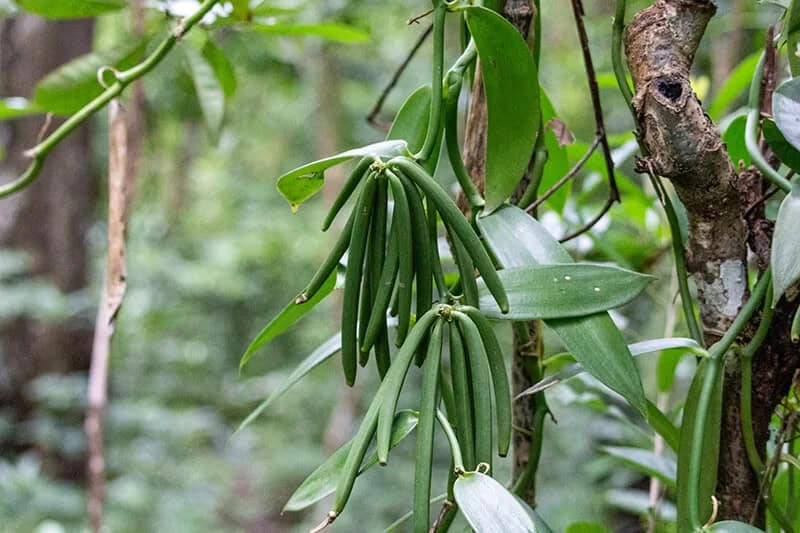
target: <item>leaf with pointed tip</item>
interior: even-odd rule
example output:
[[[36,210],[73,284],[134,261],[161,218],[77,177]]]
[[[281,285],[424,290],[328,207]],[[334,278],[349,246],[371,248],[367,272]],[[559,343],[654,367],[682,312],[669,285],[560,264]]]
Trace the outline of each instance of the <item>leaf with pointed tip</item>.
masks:
[[[317,37],[332,41],[349,44],[367,42],[370,38],[370,34],[360,29],[345,24],[329,22],[328,23],[306,24],[298,24],[279,22],[257,22],[252,25],[253,29],[265,34],[297,37],[304,36]]]
[[[132,67],[143,54],[146,44],[144,40],[129,40],[111,49],[99,52],[94,52],[75,58],[55,69],[36,84],[33,95],[33,103],[43,110],[59,115],[68,115],[76,112],[103,92],[103,88],[98,81],[97,73],[100,68],[107,66],[122,70]]]
[[[306,508],[335,492],[338,481],[346,462],[353,441],[349,441],[335,452],[313,472],[309,475],[292,495],[282,511],[298,511]],[[418,414],[410,410],[401,410],[396,413],[393,423],[390,444],[390,448],[395,446],[414,430],[418,421]],[[364,460],[359,471],[359,475],[377,463],[377,455],[374,451]]]
[[[251,343],[241,358],[239,366],[241,370],[259,348],[263,347],[273,339],[282,333],[311,310],[334,290],[338,273],[334,270],[314,296],[307,301],[298,304],[294,299],[282,310],[280,314],[268,323]]]
[[[672,489],[675,488],[677,469],[677,465],[674,459],[665,456],[661,454],[657,455],[653,451],[635,447],[611,446],[606,446],[602,448],[605,453],[622,462],[626,465],[650,477],[655,477],[659,479]]]
[[[736,521],[722,521],[712,524],[708,529],[709,532],[718,533],[762,533],[764,531],[747,523]]]
[[[773,114],[775,122],[785,138],[794,148],[800,150],[800,76],[784,81],[775,91],[772,98]]]
[[[235,93],[238,85],[235,71],[233,66],[224,51],[209,39],[205,43],[202,49],[203,56],[211,67],[221,87],[226,98],[232,97]]]
[[[453,489],[456,502],[460,510],[473,530],[479,533],[523,533],[536,532],[537,530],[532,518],[512,493],[491,477],[478,472],[466,472],[455,481]]]
[[[800,185],[794,184],[791,193],[787,195],[781,204],[776,221],[771,251],[771,261],[773,280],[773,306],[775,306],[787,288],[800,280],[800,234],[797,230],[798,221],[800,221]]]
[[[591,316],[545,320],[545,324],[559,336],[567,349],[586,370],[607,386],[624,397],[629,403],[647,418],[648,410],[640,378],[631,354],[621,334],[607,313],[603,312]],[[542,225],[519,208],[512,206],[503,206],[491,215],[478,218],[479,228],[498,261],[506,267],[541,264],[568,263],[573,261],[570,255]]]
[[[210,138],[214,144],[218,141],[225,113],[225,93],[222,85],[215,72],[214,68],[204,56],[192,46],[183,47],[188,66],[189,73],[193,82],[196,94]]]
[[[478,280],[480,309],[488,318],[512,320],[516,321],[584,316],[621,306],[633,300],[655,278],[613,266],[584,263],[569,263],[548,265],[532,265],[505,269],[498,272],[509,299],[509,310],[505,315],[501,312],[482,279]]]
[[[409,96],[399,109],[389,132],[386,140],[405,140],[408,144],[408,150],[414,154],[424,146],[430,114],[430,106],[432,95],[430,84],[419,87]],[[423,167],[427,170],[429,175],[434,176],[439,159],[440,150],[434,149],[430,156],[424,163]]]
[[[674,349],[680,353],[693,353],[701,357],[707,355],[700,345],[692,339],[686,338],[664,338],[638,342],[627,346],[631,354],[635,357],[644,354]],[[567,366],[541,380],[529,388],[518,394],[517,398],[544,391],[551,387],[564,382],[586,371],[580,363],[576,363]]]
[[[126,7],[126,0],[15,0],[16,5],[26,11],[43,16],[47,18],[56,19],[86,18],[104,14],[120,10]]]
[[[514,192],[528,165],[536,138],[540,118],[538,74],[529,48],[517,30],[500,15],[483,7],[475,6],[464,9],[466,23],[477,48],[486,95],[488,117],[486,154],[485,185],[486,213],[491,212],[499,206]]]
[[[322,344],[303,360],[280,386],[275,389],[259,406],[246,417],[234,433],[233,437],[244,429],[249,425],[280,396],[314,369],[327,360],[336,353],[341,350],[341,333],[337,333]]]
[[[322,186],[324,182],[324,170],[358,157],[391,157],[401,155],[409,155],[407,144],[404,140],[391,140],[372,144],[351,150],[306,164],[291,171],[278,178],[277,185],[278,189],[295,211],[300,204],[315,194]]]

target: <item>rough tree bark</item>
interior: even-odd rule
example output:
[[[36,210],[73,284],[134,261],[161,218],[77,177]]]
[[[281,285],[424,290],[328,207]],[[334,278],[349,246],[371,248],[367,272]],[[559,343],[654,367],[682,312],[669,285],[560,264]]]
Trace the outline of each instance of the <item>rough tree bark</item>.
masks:
[[[743,215],[753,200],[753,179],[758,192],[763,189],[762,179],[753,169],[737,172],[716,126],[704,112],[689,83],[689,74],[695,53],[716,7],[710,0],[658,0],[635,15],[626,29],[625,43],[627,59],[636,90],[633,104],[637,117],[638,137],[651,156],[639,161],[639,169],[670,179],[688,212],[690,225],[686,265],[697,286],[701,317],[707,344],[715,342],[730,325],[748,295],[746,268],[748,241],[755,252],[768,248],[771,231],[761,212],[750,213],[746,222]],[[738,361],[730,359],[726,366],[721,443],[717,495],[720,500],[719,518],[749,521],[758,502],[758,483],[745,454],[739,409],[740,374]],[[753,418],[756,443],[763,454],[765,450],[771,413],[787,392],[794,372],[800,365],[800,357],[788,338],[791,305],[785,299],[775,314],[769,336],[753,360]],[[741,341],[746,341],[761,317],[757,316]],[[761,252],[760,268],[764,268],[764,258]],[[758,519],[763,525],[763,510]]]
[[[486,98],[479,67],[474,80],[465,130],[464,149],[463,155],[465,166],[474,183],[483,191],[485,183],[487,117]],[[521,341],[518,335],[514,334],[514,351],[512,359],[512,395],[515,396],[535,383],[526,361],[538,355],[535,349],[538,333],[537,322],[530,322],[527,327],[530,340]],[[506,0],[502,13],[520,32],[524,38],[528,39],[535,8],[529,0]],[[532,441],[530,434],[517,431],[513,433],[513,480],[517,480],[527,467]],[[535,408],[535,396],[529,395],[513,403],[513,425],[519,428],[532,428]],[[524,496],[530,505],[535,506],[535,494],[531,483],[531,488]],[[461,194],[459,200],[459,207],[466,213],[470,208]],[[518,197],[528,184],[524,178],[518,190]]]
[[[85,235],[92,217],[96,185],[90,173],[90,145],[88,128],[82,127],[68,138],[51,154],[37,182],[25,191],[0,201],[0,246],[28,252],[32,260],[30,274],[49,281],[65,294],[79,290],[87,285],[88,261]],[[89,320],[72,319],[69,323],[44,323],[21,317],[0,325],[0,407],[19,420],[28,417],[32,406],[25,386],[41,374],[79,372],[88,368],[92,339],[92,326]],[[90,52],[93,40],[93,24],[91,20],[54,22],[30,15],[20,15],[3,23],[0,38],[0,72],[3,95],[29,96],[36,82],[54,68],[74,57]],[[6,124],[4,148],[8,156],[0,168],[0,182],[10,181],[28,165],[22,152],[35,144],[43,120],[39,117]],[[84,463],[79,461],[59,461],[57,474],[77,479],[83,476]]]

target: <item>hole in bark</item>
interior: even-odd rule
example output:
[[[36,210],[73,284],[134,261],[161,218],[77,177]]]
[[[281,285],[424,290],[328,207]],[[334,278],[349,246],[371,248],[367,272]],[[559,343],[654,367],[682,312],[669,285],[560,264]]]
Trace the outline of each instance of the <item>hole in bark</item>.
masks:
[[[672,101],[676,101],[681,97],[683,88],[681,83],[676,81],[670,81],[662,79],[658,81],[657,86],[657,90],[664,96]]]

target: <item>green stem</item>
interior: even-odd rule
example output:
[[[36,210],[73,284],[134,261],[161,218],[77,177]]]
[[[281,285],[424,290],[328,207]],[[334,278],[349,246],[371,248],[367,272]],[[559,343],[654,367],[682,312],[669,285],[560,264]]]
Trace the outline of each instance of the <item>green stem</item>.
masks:
[[[620,91],[628,107],[635,118],[634,110],[631,103],[633,96],[632,90],[629,85],[622,60],[622,37],[624,29],[624,21],[626,9],[626,0],[617,0],[612,29],[612,61],[614,74]]]
[[[764,53],[760,57],[751,83],[748,101],[748,110],[745,133],[745,142],[747,150],[753,163],[765,177],[775,185],[788,194],[791,190],[791,183],[783,176],[770,166],[764,158],[758,145],[757,135],[760,118],[761,85],[763,77],[764,59]]]
[[[443,0],[434,0],[433,61],[432,86],[432,93],[431,106],[426,136],[423,146],[418,153],[414,155],[415,159],[423,161],[428,159],[435,148],[436,141],[439,137],[438,133],[440,126],[442,111],[442,92],[444,68],[444,41],[445,19],[447,12],[447,6]]]
[[[465,471],[461,450],[455,433],[447,418],[441,410],[437,410],[437,419],[443,430],[450,447],[453,464],[454,468],[452,469],[457,473],[461,473]]]
[[[448,156],[453,171],[462,190],[470,205],[471,211],[474,214],[480,211],[486,203],[468,173],[462,159],[458,142],[458,101],[462,85],[462,75],[452,70],[448,73],[445,97],[446,101],[445,108],[445,139]]]
[[[26,151],[26,155],[32,158],[32,162],[23,174],[15,180],[0,187],[0,197],[8,196],[30,185],[37,177],[49,152],[74,130],[96,112],[103,108],[112,100],[121,94],[126,87],[153,69],[168,53],[180,39],[210,11],[219,0],[205,0],[194,13],[184,19],[180,23],[159,45],[147,58],[137,65],[126,71],[116,73],[115,82],[109,86],[98,96],[74,114],[46,138],[34,147]]]
[[[740,356],[741,368],[741,379],[740,404],[743,438],[749,462],[760,481],[765,467],[757,449],[753,432],[752,415],[752,365],[753,357],[768,333],[774,311],[772,305],[773,296],[772,285],[770,284],[765,295],[761,321],[755,334],[751,340],[741,352]]]

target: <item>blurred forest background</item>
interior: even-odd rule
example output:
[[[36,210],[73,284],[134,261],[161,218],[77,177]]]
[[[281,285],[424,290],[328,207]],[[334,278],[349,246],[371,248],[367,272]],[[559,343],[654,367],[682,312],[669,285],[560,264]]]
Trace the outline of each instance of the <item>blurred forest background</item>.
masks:
[[[279,385],[296,363],[336,331],[338,305],[334,298],[274,342],[239,375],[238,359],[254,335],[302,288],[335,239],[335,232],[321,233],[318,225],[343,176],[332,171],[324,192],[294,215],[275,189],[275,177],[302,162],[381,139],[385,133],[364,119],[381,91],[429,21],[408,25],[406,20],[427,10],[428,2],[391,0],[282,0],[276,13],[303,22],[337,21],[356,30],[345,43],[313,36],[283,36],[228,27],[207,31],[233,62],[238,87],[226,106],[225,122],[218,136],[208,133],[179,49],[145,79],[142,142],[128,250],[128,289],[113,344],[106,444],[108,468],[107,528],[115,532],[306,531],[328,511],[325,502],[309,513],[281,515],[281,506],[303,478],[349,437],[362,411],[362,390],[376,386],[376,375],[345,391],[338,364],[328,363],[284,395],[242,433],[230,438],[241,420]],[[83,427],[91,335],[104,269],[107,117],[104,112],[55,151],[38,183],[23,195],[0,200],[0,531],[54,533],[86,528],[84,487],[86,443]],[[609,393],[587,377],[550,391],[548,400],[557,424],[548,423],[539,482],[539,512],[557,532],[582,519],[612,524],[615,531],[637,531],[647,503],[647,479],[624,469],[604,446],[648,438],[625,421],[627,413],[596,400]],[[632,123],[613,81],[609,54],[613,1],[585,1],[608,127],[621,167],[623,200],[591,234],[569,243],[577,256],[596,261],[609,260],[659,277],[644,296],[614,315],[631,341],[686,333],[676,320],[669,237],[652,192],[633,171]],[[153,8],[131,21],[127,11],[85,21],[55,22],[16,13],[10,0],[1,0],[0,81],[3,96],[28,96],[38,78],[78,54],[114,48],[137,32],[160,34],[165,13]],[[564,149],[570,161],[577,160],[593,137],[594,122],[572,15],[561,1],[542,0],[544,24],[541,82],[576,141]],[[709,102],[748,50],[758,50],[777,9],[743,0],[721,0],[696,63],[695,88]],[[408,438],[393,456],[392,473],[375,467],[356,486],[353,502],[333,531],[379,531],[410,508],[414,443]],[[2,182],[20,170],[19,153],[33,143],[42,118],[2,123]],[[574,224],[606,198],[596,160],[574,185],[572,198],[560,207]],[[388,99],[379,118],[387,122],[408,93],[429,79],[430,52],[424,46]],[[658,391],[655,358],[641,359],[645,384],[663,407],[682,398]],[[541,218],[555,234],[567,232],[545,208]],[[152,3],[179,12],[189,0]],[[447,468],[445,444],[440,442],[439,475]],[[672,391],[685,390],[692,361]],[[452,180],[448,164],[440,164],[438,179]],[[556,340],[546,337],[547,354],[560,352]],[[457,55],[458,42],[449,42],[449,58]],[[630,14],[646,3],[636,0],[627,8]],[[731,112],[741,100],[719,105]],[[125,106],[137,103],[128,91]]]

